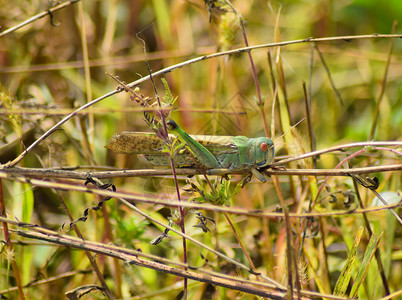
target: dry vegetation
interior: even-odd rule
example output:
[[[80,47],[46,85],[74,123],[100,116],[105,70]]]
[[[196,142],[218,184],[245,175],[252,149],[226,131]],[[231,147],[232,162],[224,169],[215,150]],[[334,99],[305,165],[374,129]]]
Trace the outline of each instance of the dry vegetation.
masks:
[[[183,1],[31,1],[2,1],[0,8],[0,164],[0,240],[0,297],[6,299],[143,299],[213,299],[255,299],[259,296],[276,299],[344,299],[351,296],[366,299],[388,299],[402,297],[402,226],[400,222],[402,181],[402,50],[401,27],[393,20],[402,20],[401,1],[250,1]],[[151,131],[137,102],[148,97],[166,104],[170,91],[177,100],[168,110],[171,118],[190,134],[269,136],[275,143],[276,155],[265,184],[254,179],[242,188],[239,183],[246,174],[230,174],[230,180],[215,176],[203,176],[200,170],[175,169],[176,177],[172,176],[172,169],[150,169],[134,156],[112,154],[104,146],[113,134],[124,130]],[[134,96],[132,88],[139,86],[141,95]]]

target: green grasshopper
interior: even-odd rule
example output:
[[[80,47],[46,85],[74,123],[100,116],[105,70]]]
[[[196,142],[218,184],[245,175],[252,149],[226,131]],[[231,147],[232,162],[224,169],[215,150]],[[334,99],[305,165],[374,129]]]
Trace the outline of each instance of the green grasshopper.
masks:
[[[167,122],[168,129],[177,135],[168,134],[170,139],[178,139],[184,144],[185,150],[176,152],[173,156],[175,166],[181,168],[186,167],[190,168],[217,169],[228,169],[232,171],[249,170],[262,182],[266,181],[265,177],[257,170],[267,166],[272,162],[274,154],[274,146],[272,140],[265,137],[253,138],[249,138],[242,136],[219,136],[197,135],[190,136],[176,124],[172,119]],[[164,147],[164,142],[153,133],[135,132],[130,132],[126,131],[116,135],[110,139],[106,148],[116,153],[127,154],[139,154],[145,162],[158,166],[170,166],[170,158],[162,151]]]

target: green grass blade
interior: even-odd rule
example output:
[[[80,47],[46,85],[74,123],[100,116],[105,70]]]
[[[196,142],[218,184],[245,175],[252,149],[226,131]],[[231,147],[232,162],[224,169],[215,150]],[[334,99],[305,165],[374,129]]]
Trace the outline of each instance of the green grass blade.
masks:
[[[355,239],[354,243],[351,249],[346,262],[338,279],[335,287],[334,292],[335,295],[344,296],[346,293],[347,288],[349,283],[352,272],[352,267],[354,262],[356,258],[357,252],[361,237],[364,231],[364,227],[360,227]]]
[[[22,221],[26,223],[30,223],[32,217],[34,206],[34,197],[33,190],[29,184],[25,183],[21,183],[23,193],[22,198],[22,204],[21,202],[22,208],[21,215]],[[21,250],[21,254],[22,263],[21,267],[22,281],[24,283],[28,283],[32,279],[31,274],[32,267],[33,263],[33,247],[30,250],[22,248]]]
[[[355,282],[352,288],[350,293],[350,297],[352,298],[356,297],[358,290],[360,286],[367,274],[370,263],[378,246],[380,240],[382,236],[382,232],[379,236],[374,234],[371,237],[360,267],[356,277]]]

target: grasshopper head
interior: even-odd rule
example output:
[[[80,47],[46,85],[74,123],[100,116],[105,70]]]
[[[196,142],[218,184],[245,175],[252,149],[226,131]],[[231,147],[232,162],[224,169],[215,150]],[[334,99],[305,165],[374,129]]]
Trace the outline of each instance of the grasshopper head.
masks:
[[[170,120],[167,121],[166,124],[169,130],[174,130],[178,128],[178,126],[176,122],[170,119]]]
[[[272,140],[266,137],[255,138],[255,162],[259,169],[269,165],[272,161],[274,156],[274,145]]]

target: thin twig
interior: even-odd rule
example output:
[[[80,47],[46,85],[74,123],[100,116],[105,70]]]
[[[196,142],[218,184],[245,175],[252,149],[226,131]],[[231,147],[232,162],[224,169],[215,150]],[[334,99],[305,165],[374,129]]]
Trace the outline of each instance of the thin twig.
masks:
[[[114,299],[113,295],[105,280],[95,259],[90,251],[85,251],[85,253],[91,265],[93,271],[102,285],[103,288],[106,296],[109,299]],[[60,200],[61,205],[66,215],[67,215],[71,222],[75,221],[60,191],[56,190],[56,192]],[[72,226],[75,232],[80,239],[84,240],[84,237],[81,232],[77,225],[78,224],[73,224]]]
[[[250,256],[247,251],[246,246],[243,241],[239,234],[238,230],[237,230],[232,221],[227,213],[224,213],[225,218],[227,221],[238,242],[241,249],[242,249],[243,253],[245,256],[250,265],[250,267],[254,272],[258,272],[257,271],[253,262]]]
[[[80,34],[84,67],[85,90],[86,100],[85,102],[87,103],[92,101],[92,91],[91,76],[89,64],[89,58],[87,37],[87,33],[85,20],[84,15],[83,3],[79,1],[78,6],[80,25]],[[79,118],[80,129],[81,129],[83,140],[82,138],[82,143],[84,150],[85,156],[87,161],[93,162],[93,156],[94,146],[91,147],[90,143],[90,139],[88,138],[88,134],[91,133],[91,140],[94,141],[95,140],[94,119],[93,108],[92,106],[87,117],[89,122],[88,126],[85,121],[84,123],[84,118]],[[89,126],[89,129],[86,127]]]
[[[276,175],[273,179],[275,189],[279,199],[282,210],[284,214],[284,218],[286,237],[286,248],[287,282],[290,294],[290,299],[293,299],[293,274],[292,267],[293,261],[292,257],[293,253],[292,237],[292,233],[289,215],[288,208],[285,203],[281,188],[279,186],[279,181]]]
[[[372,147],[379,146],[402,146],[402,141],[368,141],[366,142],[358,142],[340,145],[328,148],[307,153],[299,156],[293,157],[292,157],[275,162],[270,165],[272,167],[285,164],[294,161],[307,158],[309,157],[316,156],[327,153],[338,151],[342,151],[347,148],[355,147],[359,147],[372,146]],[[399,151],[399,155],[401,155]]]
[[[308,127],[308,131],[310,144],[310,151],[315,151],[315,146],[316,146],[313,128],[312,124],[311,111],[311,107],[310,98],[308,95],[305,82],[303,81],[302,85],[303,87],[305,106],[307,123]],[[317,167],[317,156],[313,156],[313,168],[316,169]]]
[[[45,279],[32,281],[24,286],[23,288],[28,288],[44,284],[49,284],[55,281],[77,275],[86,274],[87,274],[93,271],[90,269],[86,269],[88,270],[83,270],[71,271],[60,274],[55,276],[49,277]],[[0,290],[0,295],[4,295],[4,294],[16,291],[19,287],[11,287],[9,288],[4,290]]]
[[[386,295],[389,295],[390,293],[389,285],[388,284],[385,273],[381,258],[380,249],[377,247],[375,251],[375,256],[378,268],[384,288]],[[356,194],[357,200],[358,203],[361,209],[364,209],[364,205],[359,192],[358,185],[355,179],[353,178],[354,189]],[[362,213],[365,226],[370,238],[371,238],[373,234],[367,214],[365,212],[363,213]]]
[[[323,55],[316,44],[314,43],[313,42],[313,46],[317,52],[321,61],[326,72],[331,86],[334,91],[336,96],[342,106],[344,103],[342,97],[339,91],[336,87],[335,83],[332,77],[329,67],[326,62]]]
[[[388,204],[380,194],[375,190],[371,189],[371,192],[375,194],[374,195],[385,205],[389,205]],[[390,212],[396,219],[400,224],[401,226],[402,224],[402,220],[399,216],[393,209],[389,209]]]
[[[382,101],[386,86],[391,59],[391,55],[393,50],[393,42],[392,40],[389,46],[389,49],[386,63],[383,77],[378,95],[376,99],[376,104],[375,113],[372,124],[371,130],[369,136],[369,140],[375,139],[374,138],[378,120],[378,117],[380,109],[380,105]],[[394,21],[392,29],[392,33],[394,33],[396,29],[397,22],[395,21]]]
[[[250,46],[251,49],[237,48],[222,52],[221,51],[219,56],[230,55],[236,53],[251,51],[256,49],[252,47],[265,48],[269,48],[279,46],[284,46],[292,44],[309,43],[310,41],[319,42],[323,42],[341,40],[367,39],[376,38],[402,38],[402,34],[381,34],[377,35],[372,35],[345,36],[321,38],[309,38],[301,40],[295,40],[276,43],[262,44],[254,46]],[[79,68],[83,67],[83,61],[68,61],[70,62],[56,63],[51,63],[36,65],[31,65],[28,70],[26,67],[5,67],[0,70],[0,73],[7,73],[32,72],[64,69]],[[159,60],[165,58],[171,58],[184,57],[195,54],[205,53],[215,48],[212,47],[200,47],[195,50],[187,51],[189,50],[162,51],[158,51],[148,54],[148,60]],[[139,62],[144,61],[143,55],[133,54],[134,55],[122,56],[114,56],[111,61],[100,58],[90,60],[90,67],[99,67],[112,65],[117,66],[125,65],[131,62]],[[206,54],[200,56],[201,60],[208,59],[210,55]],[[161,75],[153,73],[153,76]],[[209,55],[206,59],[205,55]],[[187,61],[182,63],[186,64]]]
[[[51,16],[56,11],[62,9],[75,3],[81,0],[70,0],[72,1],[67,1],[60,4],[47,10],[32,17],[19,24],[4,31],[0,33],[0,37],[4,36],[17,30],[48,15]]]

